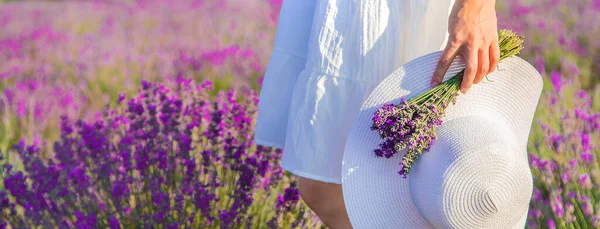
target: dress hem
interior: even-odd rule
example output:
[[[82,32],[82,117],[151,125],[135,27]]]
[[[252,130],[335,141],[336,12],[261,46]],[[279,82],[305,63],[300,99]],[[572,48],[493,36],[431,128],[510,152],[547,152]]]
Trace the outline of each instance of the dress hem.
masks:
[[[295,175],[307,178],[314,180],[321,181],[321,182],[330,183],[341,184],[341,181],[329,177],[325,177],[308,173],[287,167],[284,163],[280,163],[280,167],[289,172]]]

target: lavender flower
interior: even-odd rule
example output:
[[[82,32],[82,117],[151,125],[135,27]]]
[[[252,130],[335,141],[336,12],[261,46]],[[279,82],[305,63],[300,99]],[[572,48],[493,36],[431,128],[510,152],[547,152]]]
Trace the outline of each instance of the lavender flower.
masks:
[[[550,218],[547,222],[547,224],[548,228],[552,229],[556,229],[556,227],[555,222],[551,219]]]
[[[283,218],[285,220],[289,219],[286,217],[280,217],[288,212],[292,211],[293,208],[299,203],[300,195],[296,182],[291,182],[289,187],[285,189],[284,195],[278,195],[276,201],[276,212],[274,216],[266,223],[269,228],[277,228],[277,223]],[[292,223],[296,225],[302,223],[306,223],[300,218],[295,218],[297,219]],[[300,209],[300,214],[301,212],[303,218],[304,213],[304,209]],[[297,216],[300,217],[300,215]]]
[[[296,186],[296,182],[291,182],[289,187],[285,189],[284,195],[283,196],[279,195],[276,202],[276,208],[285,208],[286,211],[290,211],[298,202],[300,197],[299,192],[299,191]]]

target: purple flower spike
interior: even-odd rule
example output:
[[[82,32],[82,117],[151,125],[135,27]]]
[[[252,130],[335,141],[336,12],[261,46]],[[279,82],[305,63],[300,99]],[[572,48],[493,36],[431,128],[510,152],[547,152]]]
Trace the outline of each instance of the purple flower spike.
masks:
[[[547,224],[548,228],[552,229],[556,229],[556,226],[554,220],[550,219],[547,221]]]

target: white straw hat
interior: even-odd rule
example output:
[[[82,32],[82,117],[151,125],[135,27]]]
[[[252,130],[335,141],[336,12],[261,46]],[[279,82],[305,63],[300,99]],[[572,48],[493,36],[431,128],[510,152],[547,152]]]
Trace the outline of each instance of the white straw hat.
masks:
[[[437,127],[438,138],[429,151],[422,154],[413,167],[407,179],[403,179],[398,173],[404,150],[390,159],[376,157],[373,151],[381,141],[378,134],[370,129],[374,112],[385,103],[398,104],[401,98],[409,99],[427,91],[441,50],[412,60],[395,71],[381,82],[364,102],[352,127],[345,146],[342,169],[342,184],[344,199],[351,223],[355,229],[375,228],[380,229],[419,228],[524,228],[526,221],[533,187],[526,149],[531,124],[542,88],[542,77],[529,63],[517,56],[510,57],[501,61],[497,69],[479,84],[474,85],[466,95],[458,95],[456,104],[447,107],[443,125]],[[463,59],[457,57],[443,79],[448,79],[464,68]]]

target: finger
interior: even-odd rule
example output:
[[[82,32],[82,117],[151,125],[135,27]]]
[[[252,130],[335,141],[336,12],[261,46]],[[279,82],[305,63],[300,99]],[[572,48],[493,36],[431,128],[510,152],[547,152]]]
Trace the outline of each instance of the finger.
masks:
[[[494,72],[496,68],[500,59],[500,51],[498,41],[496,38],[491,44],[489,49],[490,67],[488,71],[490,72],[488,73]]]
[[[478,70],[475,78],[473,82],[475,84],[479,84],[488,73],[489,67],[490,58],[489,55],[489,49],[490,48],[487,47],[479,49],[478,54]]]
[[[460,91],[464,94],[468,93],[467,92],[471,87],[475,78],[478,68],[478,53],[476,49],[467,49],[466,51],[465,49],[466,68],[463,77]]]
[[[431,80],[431,87],[433,87],[441,83],[449,67],[458,53],[459,46],[454,44],[451,42],[449,42],[443,52],[439,59],[435,70]]]

